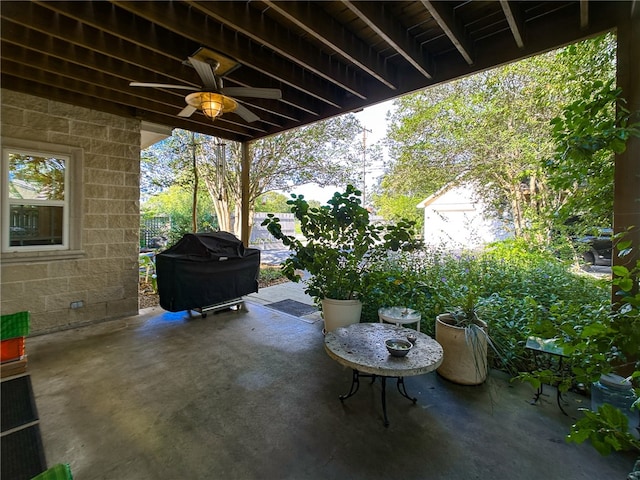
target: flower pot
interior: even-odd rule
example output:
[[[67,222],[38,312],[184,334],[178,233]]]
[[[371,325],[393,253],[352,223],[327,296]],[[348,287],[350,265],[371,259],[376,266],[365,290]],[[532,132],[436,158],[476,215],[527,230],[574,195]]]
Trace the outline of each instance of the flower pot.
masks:
[[[326,298],[321,300],[322,308],[322,313],[324,320],[325,332],[329,332],[341,327],[360,322],[362,308],[362,304],[360,300],[338,300]]]
[[[444,354],[443,361],[437,371],[441,376],[455,383],[466,385],[477,385],[482,383],[486,380],[487,372],[487,324],[479,319],[476,324],[480,328],[470,327],[460,327],[453,325],[454,319],[450,314],[441,314],[436,317],[435,339],[442,346]]]

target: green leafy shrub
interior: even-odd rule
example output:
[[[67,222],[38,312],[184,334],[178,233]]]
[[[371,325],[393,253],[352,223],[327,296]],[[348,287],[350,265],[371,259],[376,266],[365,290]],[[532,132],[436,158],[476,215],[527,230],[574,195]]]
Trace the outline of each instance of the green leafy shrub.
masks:
[[[282,263],[282,270],[285,276],[295,282],[302,280],[298,272],[302,270],[307,271],[311,277],[306,280],[305,292],[319,302],[323,298],[345,300],[357,298],[362,299],[364,294],[363,280],[373,264],[383,260],[392,252],[413,248],[415,241],[414,222],[401,221],[393,225],[383,225],[370,222],[370,213],[361,204],[361,192],[351,185],[347,185],[344,193],[336,192],[326,205],[314,207],[301,195],[291,194],[292,199],[287,202],[296,220],[299,221],[303,239],[285,234],[278,218],[270,213],[262,223],[272,235],[282,242],[293,254]]]
[[[452,254],[437,249],[401,253],[388,258],[372,267],[365,283],[367,287],[367,302],[363,307],[363,318],[368,321],[377,321],[377,310],[382,306],[409,306],[422,314],[421,330],[432,335],[436,316],[470,302],[481,318],[488,323],[490,336],[495,348],[491,359],[492,366],[512,373],[533,370],[533,360],[524,347],[527,337],[534,332],[556,333],[556,325],[562,325],[568,332],[581,331],[588,325],[601,322],[609,303],[610,291],[606,282],[583,274],[572,272],[567,264],[546,253],[529,249],[522,241],[507,241],[493,244],[484,252]]]

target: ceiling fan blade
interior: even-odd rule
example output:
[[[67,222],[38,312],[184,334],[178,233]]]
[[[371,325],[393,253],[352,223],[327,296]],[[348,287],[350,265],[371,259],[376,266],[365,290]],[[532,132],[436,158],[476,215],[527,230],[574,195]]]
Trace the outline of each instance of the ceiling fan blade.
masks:
[[[130,82],[129,86],[136,87],[144,87],[163,88],[167,88],[180,89],[192,91],[198,91],[198,88],[184,85],[165,84],[155,83],[131,82]]]
[[[192,57],[188,57],[189,61],[195,69],[202,80],[204,84],[205,89],[217,91],[218,87],[215,77],[214,73],[210,64],[204,62]]]
[[[234,111],[232,112],[237,114],[246,121],[251,123],[261,119],[259,119],[259,117],[245,107],[239,104],[237,106]]]
[[[239,87],[226,87],[219,90],[225,95],[233,97],[246,97],[270,99],[282,99],[282,94],[281,90],[273,88],[261,88]]]
[[[179,117],[190,117],[193,113],[197,111],[197,108],[193,106],[189,105],[188,105],[182,109],[178,114]]]

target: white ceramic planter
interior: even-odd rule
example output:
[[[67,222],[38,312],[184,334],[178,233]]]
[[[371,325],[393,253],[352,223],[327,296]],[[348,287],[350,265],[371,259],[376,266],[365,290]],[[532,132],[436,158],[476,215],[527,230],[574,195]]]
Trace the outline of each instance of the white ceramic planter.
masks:
[[[450,324],[451,314],[441,314],[436,317],[435,340],[442,346],[444,354],[443,361],[437,371],[441,376],[455,383],[466,385],[477,385],[482,383],[486,380],[488,368],[487,363],[487,326],[485,322],[479,321],[483,332],[471,332],[467,333],[465,328],[455,326]]]
[[[338,300],[326,298],[321,300],[322,306],[322,313],[324,320],[325,332],[329,332],[341,327],[360,322],[362,307],[361,301],[357,300]]]

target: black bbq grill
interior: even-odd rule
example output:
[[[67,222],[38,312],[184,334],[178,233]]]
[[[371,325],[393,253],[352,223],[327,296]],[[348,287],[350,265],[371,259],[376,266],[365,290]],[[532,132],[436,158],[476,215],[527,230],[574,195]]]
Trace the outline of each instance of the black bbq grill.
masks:
[[[194,310],[205,312],[243,303],[241,296],[258,291],[258,282],[260,263],[260,249],[245,248],[241,241],[229,232],[215,232],[214,233],[186,234],[173,246],[156,256],[156,270],[160,304],[163,309],[173,312]]]

